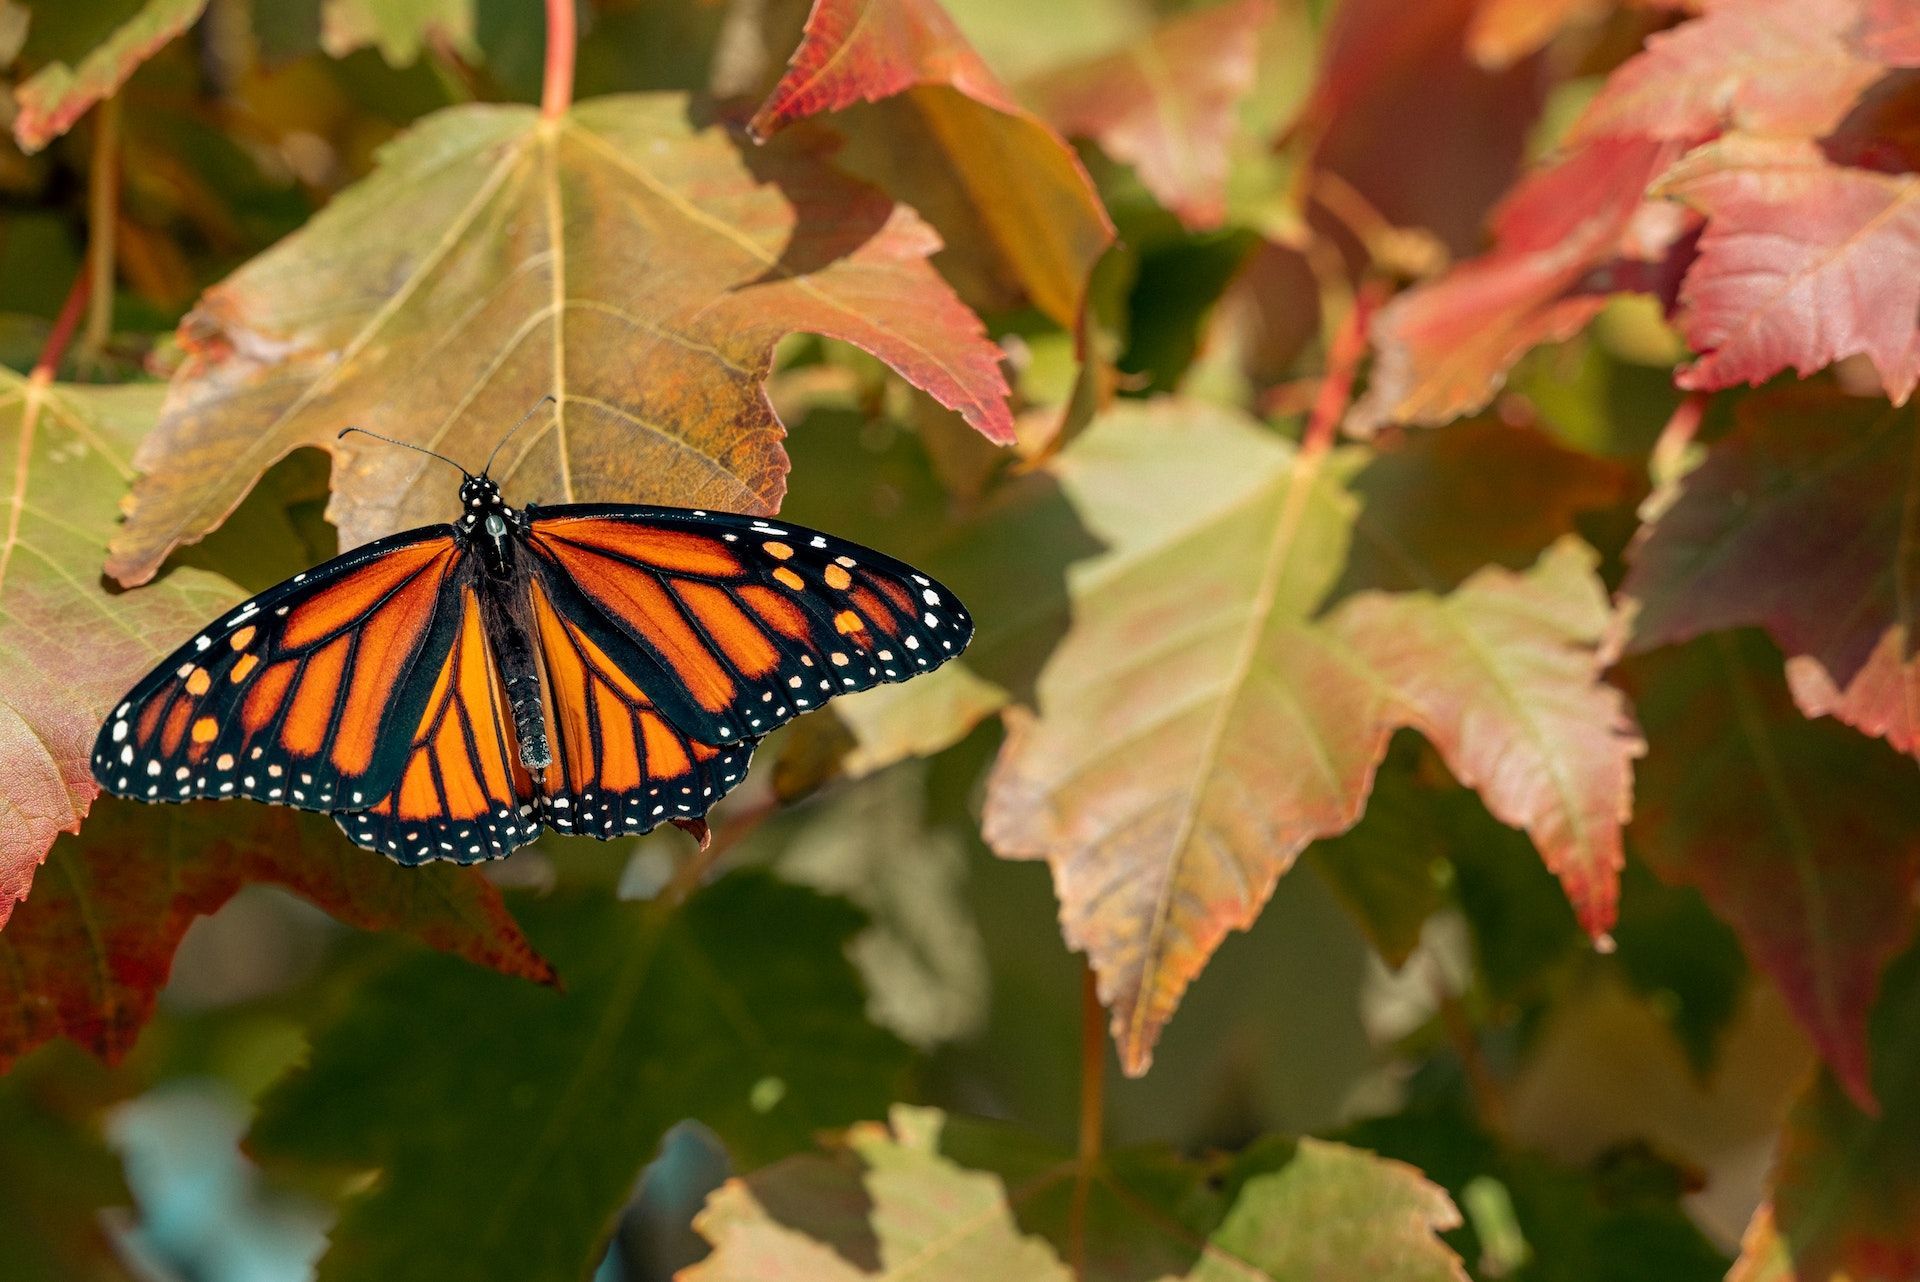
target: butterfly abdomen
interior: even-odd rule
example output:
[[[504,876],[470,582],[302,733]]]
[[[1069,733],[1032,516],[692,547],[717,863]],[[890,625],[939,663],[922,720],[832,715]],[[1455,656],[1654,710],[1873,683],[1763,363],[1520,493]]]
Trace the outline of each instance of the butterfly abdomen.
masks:
[[[522,765],[531,771],[545,770],[553,761],[545,723],[541,682],[534,653],[525,582],[486,577],[481,594],[483,621],[492,651],[499,665]]]

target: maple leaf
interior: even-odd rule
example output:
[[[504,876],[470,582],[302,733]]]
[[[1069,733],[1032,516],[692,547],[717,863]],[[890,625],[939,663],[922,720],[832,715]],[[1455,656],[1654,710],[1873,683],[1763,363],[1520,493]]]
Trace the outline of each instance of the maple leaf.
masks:
[[[717,1190],[694,1223],[715,1253],[682,1275],[689,1282],[768,1282],[797,1275],[827,1280],[1020,1278],[1043,1282],[1120,1282],[1124,1279],[1312,1278],[1330,1282],[1466,1282],[1466,1269],[1437,1235],[1461,1223],[1451,1200],[1410,1167],[1326,1141],[1266,1139],[1231,1161],[1193,1162],[1156,1148],[1108,1153],[1085,1171],[1084,1201],[1076,1203],[1081,1167],[1068,1155],[1001,1127],[948,1118],[937,1110],[895,1106],[888,1124],[861,1123],[825,1154],[793,1157]]]
[[[146,0],[73,66],[57,61],[42,67],[13,91],[18,109],[11,125],[15,140],[25,152],[36,152],[67,131],[94,104],[112,96],[138,67],[199,18],[208,0]]]
[[[1920,16],[1906,0],[1866,0],[1864,20],[1856,36],[1863,54],[1888,67],[1920,67]]]
[[[1913,895],[1920,882],[1920,809],[1912,799],[1910,761],[1833,723],[1809,722],[1794,709],[1779,671],[1777,654],[1756,635],[1721,634],[1634,660],[1625,671],[1650,747],[1636,778],[1635,846],[1663,879],[1694,885],[1736,931],[1753,963],[1771,976],[1840,1083],[1862,1107],[1873,1107],[1867,1048],[1868,1016],[1884,965],[1910,938],[1920,914]]]
[[[921,688],[910,690],[908,685],[891,686],[878,700],[862,696],[834,709],[836,717],[853,735],[856,743],[840,757],[839,767],[846,776],[857,778],[910,758],[932,756],[961,741],[969,732],[1007,706],[1009,691],[963,662],[956,661],[912,684]],[[950,666],[953,674],[942,677]]]
[[[789,60],[787,71],[754,113],[748,128],[765,138],[792,121],[844,108],[858,101],[875,102],[919,85],[944,85],[1008,115],[1022,111],[1000,80],[978,55],[937,0],[813,0],[802,43]]]
[[[141,594],[112,594],[99,579],[99,559],[118,514],[118,501],[132,473],[128,460],[160,401],[158,386],[90,387],[59,385],[0,369],[0,782],[0,924],[4,926],[58,832],[76,830],[97,792],[89,767],[93,740],[115,700],[177,641],[242,595],[234,585],[212,572],[182,569]]]
[[[1486,423],[1412,441],[1398,455],[1349,450],[1303,463],[1289,444],[1220,409],[1163,403],[1110,416],[1062,455],[1051,473],[1105,552],[1069,569],[1072,621],[1036,683],[1035,711],[1009,709],[1008,738],[990,779],[984,824],[989,843],[1008,858],[1045,858],[1052,865],[1067,940],[1093,963],[1126,1069],[1144,1072],[1158,1031],[1226,931],[1249,925],[1301,847],[1354,824],[1392,731],[1416,726],[1502,821],[1528,831],[1593,935],[1610,926],[1637,739],[1619,694],[1599,681],[1596,645],[1608,619],[1591,552],[1566,533],[1573,512],[1618,498],[1619,473],[1520,431]]]
[[[1272,0],[1232,0],[1173,19],[1116,54],[1045,74],[1024,88],[1042,116],[1067,135],[1094,139],[1112,158],[1133,166],[1147,189],[1191,230],[1217,228],[1225,217],[1230,143],[1236,123],[1236,109],[1254,82],[1259,28],[1274,14]]]
[[[1885,1109],[1878,1118],[1867,1114],[1825,1074],[1799,1099],[1787,1120],[1776,1157],[1770,1200],[1756,1215],[1728,1282],[1847,1282],[1851,1279],[1902,1279],[1920,1274],[1920,1061],[1920,951],[1910,951],[1888,970],[1885,989],[1873,1016],[1874,1084]]]
[[[1704,16],[1647,38],[1645,50],[1612,73],[1570,131],[1573,142],[1618,134],[1694,144],[1726,128],[1812,138],[1828,134],[1852,108],[1862,90],[1885,74],[1883,65],[1860,51],[1853,37],[1861,19],[1861,0],[1751,0],[1713,6]]]
[[[690,1116],[714,1129],[743,1164],[763,1163],[806,1146],[817,1128],[843,1125],[885,1104],[906,1065],[905,1047],[862,1019],[863,993],[843,950],[862,924],[854,909],[757,874],[733,874],[698,893],[681,908],[611,901],[604,893],[553,897],[520,913],[536,944],[553,959],[566,985],[565,992],[514,982],[428,954],[413,954],[359,984],[349,1007],[315,1037],[309,1065],[270,1091],[246,1143],[269,1163],[381,1174],[347,1202],[317,1273],[322,1280],[586,1277],[603,1253],[613,1219],[667,1128]],[[485,1124],[447,1102],[485,1101]]]
[[[1597,315],[1615,290],[1650,284],[1654,265],[1681,240],[1685,226],[1643,197],[1646,187],[1678,155],[1675,146],[1645,139],[1608,139],[1585,146],[1522,182],[1495,213],[1493,250],[1395,298],[1378,314],[1371,329],[1377,357],[1367,391],[1351,413],[1349,427],[1364,434],[1388,422],[1438,425],[1485,407],[1502,385],[1507,372],[1522,355],[1539,344],[1571,338]]]
[[[1546,78],[1527,59],[1493,73],[1468,56],[1467,33],[1481,0],[1433,0],[1414,6],[1395,0],[1345,0],[1330,19],[1313,91],[1294,130],[1311,141],[1310,161],[1317,171],[1333,175],[1361,198],[1371,220],[1384,219],[1391,227],[1428,229],[1452,254],[1463,256],[1477,250],[1488,211],[1511,186],[1525,161],[1527,137],[1545,99]]]
[[[1491,71],[1505,68],[1545,47],[1554,37],[1567,28],[1597,22],[1613,9],[1615,0],[1480,0],[1467,31],[1467,47],[1475,62]]]
[[[214,912],[245,885],[260,882],[285,886],[357,928],[404,931],[436,948],[520,978],[551,984],[553,970],[527,943],[493,885],[474,869],[409,869],[347,843],[325,819],[271,807],[204,804],[152,807],[117,801],[100,805],[79,836],[56,844],[32,896],[16,913],[0,940],[0,1071],[54,1036],[66,1036],[112,1063],[128,1051],[151,1016],[180,941],[194,918]]]
[[[474,0],[352,0],[327,0],[321,11],[320,46],[332,57],[343,57],[357,49],[374,45],[389,64],[398,67],[414,63],[431,38],[439,39],[470,60],[476,60],[481,52],[475,39]]]
[[[1036,306],[1066,328],[1078,327],[1093,266],[1114,240],[1114,228],[1073,150],[1040,118],[1020,106],[964,38],[937,0],[815,0],[789,68],[749,121],[749,130],[762,139],[804,117],[897,97],[902,108],[875,132],[886,153],[885,184],[944,230],[969,225],[994,248]]]
[[[523,107],[458,106],[428,118],[386,148],[377,172],[343,193],[309,224],[208,292],[180,331],[187,353],[158,428],[142,443],[129,517],[113,544],[107,570],[125,584],[145,582],[173,546],[205,536],[276,459],[311,444],[334,452],[333,518],[345,545],[450,516],[457,496],[431,459],[336,433],[355,423],[478,463],[542,393],[558,398],[552,417],[522,433],[500,463],[517,501],[627,500],[770,513],[785,489],[781,429],[762,388],[777,340],[796,329],[842,338],[873,352],[996,441],[1012,439],[998,349],[925,260],[939,241],[911,211],[827,166],[816,140],[741,154],[723,129],[690,123],[685,99],[667,95],[596,98],[549,122]]]
[[[1688,1172],[1674,1168],[1639,1144],[1612,1145],[1589,1161],[1573,1166],[1488,1131],[1458,1083],[1449,1083],[1433,1098],[1341,1129],[1330,1138],[1414,1166],[1460,1203],[1476,1209],[1465,1228],[1451,1239],[1456,1250],[1481,1262],[1480,1277],[1505,1276],[1535,1279],[1601,1277],[1688,1282],[1721,1282],[1727,1261],[1701,1234],[1680,1199],[1688,1191]],[[1491,1187],[1501,1191],[1497,1200],[1480,1201]]]
[[[1746,399],[1737,410],[1735,429],[1711,448],[1701,465],[1655,502],[1658,513],[1636,538],[1621,596],[1628,618],[1627,649],[1638,653],[1710,632],[1744,626],[1763,626],[1788,657],[1788,676],[1797,704],[1809,716],[1831,715],[1908,753],[1920,753],[1920,660],[1913,656],[1918,622],[1912,615],[1920,570],[1912,561],[1920,487],[1914,468],[1920,441],[1911,415],[1824,388],[1789,388]]]
[[[1902,404],[1920,379],[1920,176],[1838,165],[1816,142],[1735,135],[1691,152],[1659,180],[1654,192],[1684,201],[1707,218],[1697,257],[1681,289],[1679,327],[1700,358],[1676,378],[1681,387],[1711,391],[1743,383],[1756,385],[1789,368],[1804,376],[1846,357],[1862,353],[1870,360],[1890,398]]]

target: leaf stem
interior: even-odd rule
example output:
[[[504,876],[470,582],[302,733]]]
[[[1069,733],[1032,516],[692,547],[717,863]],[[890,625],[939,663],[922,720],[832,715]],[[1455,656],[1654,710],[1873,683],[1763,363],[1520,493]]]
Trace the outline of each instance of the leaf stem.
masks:
[[[546,45],[541,110],[542,119],[554,121],[563,117],[571,105],[577,40],[574,0],[545,0],[546,26]]]
[[[1483,1054],[1473,1020],[1459,996],[1436,966],[1429,975],[1435,1007],[1443,1033],[1459,1060],[1479,1119],[1486,1129],[1496,1134],[1505,1134],[1507,1113],[1502,1087]]]
[[[98,110],[89,169],[87,272],[90,279],[90,300],[82,344],[84,350],[98,357],[110,340],[113,320],[116,237],[119,199],[122,99],[117,94],[103,101]]]
[[[31,381],[44,386],[54,381],[60,364],[71,342],[92,290],[92,274],[84,267],[76,276],[40,355],[30,374]]]
[[[1302,439],[1302,455],[1310,457],[1325,453],[1331,446],[1338,426],[1351,404],[1353,384],[1358,366],[1367,349],[1368,329],[1372,314],[1384,294],[1384,286],[1378,280],[1369,280],[1356,291],[1346,317],[1335,333],[1329,347],[1326,372],[1321,381]]]
[[[1082,964],[1080,1047],[1081,1084],[1076,1172],[1069,1222],[1070,1261],[1076,1277],[1085,1277],[1087,1209],[1091,1184],[1102,1156],[1106,1057],[1106,1013],[1098,996],[1096,976],[1090,964]]]
[[[1678,479],[1688,451],[1698,433],[1709,399],[1705,393],[1694,392],[1690,394],[1679,403],[1662,429],[1649,455],[1648,471],[1655,485],[1661,486]]]

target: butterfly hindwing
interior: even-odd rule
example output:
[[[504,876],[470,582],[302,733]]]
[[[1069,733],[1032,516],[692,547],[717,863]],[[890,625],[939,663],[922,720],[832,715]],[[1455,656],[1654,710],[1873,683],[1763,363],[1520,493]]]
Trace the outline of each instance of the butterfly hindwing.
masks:
[[[696,820],[744,777],[756,739],[713,745],[693,738],[660,712],[647,687],[554,602],[550,582],[537,578],[531,586],[535,632],[546,684],[546,703],[554,760],[543,776],[539,806],[549,824],[561,832],[609,838],[646,832],[664,822]]]
[[[340,827],[357,844],[380,851],[407,865],[440,860],[468,863],[502,857],[539,836],[542,829],[534,781],[521,764],[499,668],[485,632],[476,583],[468,583],[457,589],[455,636],[433,677],[429,699],[407,737],[408,754],[393,788],[367,809],[336,815]]]
[[[245,603],[184,644],[141,682],[109,716],[96,742],[92,763],[96,780],[109,792],[151,802],[237,796],[314,810],[342,810],[371,804],[393,785],[408,751],[408,730],[418,721],[459,620],[447,603],[470,566],[449,527],[412,531],[369,545],[296,576]]]
[[[546,584],[554,607],[624,670],[664,673],[670,681],[645,683],[658,711],[698,741],[721,745],[756,737],[838,695],[928,672],[965,649],[973,623],[950,591],[907,565],[862,546],[784,522],[680,509],[614,505],[570,505],[528,509],[536,581]]]

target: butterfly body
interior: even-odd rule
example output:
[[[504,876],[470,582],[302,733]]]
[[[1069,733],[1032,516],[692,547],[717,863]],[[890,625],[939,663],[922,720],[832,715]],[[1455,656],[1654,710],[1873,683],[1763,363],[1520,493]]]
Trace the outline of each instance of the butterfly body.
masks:
[[[526,538],[528,524],[525,515],[506,505],[495,483],[485,477],[466,480],[459,491],[465,513],[457,524],[460,537],[474,544],[485,572],[480,596],[484,627],[498,661],[522,765],[533,771],[551,766],[551,753],[542,716],[540,683],[532,638],[532,618],[525,588],[516,575],[522,553],[515,545]]]
[[[485,475],[465,479],[456,521],[392,536],[293,577],[217,620],[155,668],[110,714],[95,745],[93,772],[104,790],[150,802],[233,796],[331,813],[352,840],[406,862],[498,858],[548,828],[608,838],[697,819],[742,777],[760,737],[834,695],[927,672],[966,647],[972,624],[950,592],[906,564],[815,531],[735,514],[618,504],[510,507]]]

